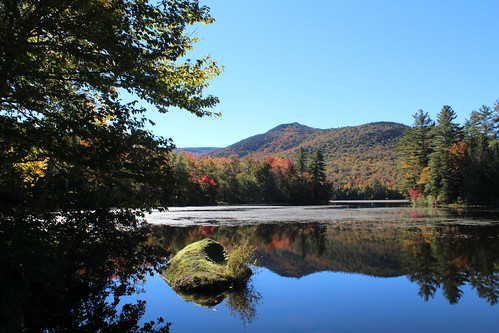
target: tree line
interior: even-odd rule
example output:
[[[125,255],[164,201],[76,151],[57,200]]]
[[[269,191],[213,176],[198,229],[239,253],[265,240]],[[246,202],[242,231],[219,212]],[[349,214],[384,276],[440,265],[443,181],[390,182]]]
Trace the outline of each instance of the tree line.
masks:
[[[170,152],[169,157],[169,163],[174,181],[171,187],[164,191],[163,202],[167,205],[207,205],[220,203],[291,204],[301,204],[324,203],[329,200],[331,191],[331,182],[326,179],[324,157],[320,150],[315,150],[311,156],[307,156],[305,150],[301,149],[296,162],[284,159],[271,157],[261,160],[245,157],[241,159],[237,155],[233,155],[228,158],[212,158],[208,156],[197,158],[190,154],[182,152]]]
[[[407,195],[415,202],[426,202],[430,204],[448,204],[452,203],[481,204],[497,204],[499,196],[499,100],[492,108],[483,104],[478,110],[473,110],[463,126],[455,122],[456,116],[455,111],[449,106],[445,105],[438,114],[436,122],[431,119],[427,113],[420,109],[414,116],[414,123],[412,127],[406,130],[398,145],[399,161],[399,169],[402,174],[402,187]]]

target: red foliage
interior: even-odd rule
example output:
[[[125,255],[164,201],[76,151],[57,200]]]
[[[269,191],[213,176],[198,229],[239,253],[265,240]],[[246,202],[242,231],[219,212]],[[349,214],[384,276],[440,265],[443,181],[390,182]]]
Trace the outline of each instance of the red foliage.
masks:
[[[410,190],[410,196],[412,200],[416,200],[422,197],[422,189],[418,187],[415,187]]]
[[[419,219],[423,217],[423,213],[422,215],[421,211],[417,210],[411,210],[411,218],[414,219]]]
[[[217,226],[204,226],[206,227],[202,227],[201,230],[202,235],[206,237],[212,234],[217,228]]]
[[[272,240],[268,246],[268,249],[271,250],[282,248],[289,248],[294,243],[292,239],[291,240],[289,236],[284,235],[281,233],[275,233],[272,238]]]
[[[204,175],[199,182],[204,185],[208,188],[212,187],[216,187],[216,185],[217,185],[215,181],[212,177],[208,175]]]

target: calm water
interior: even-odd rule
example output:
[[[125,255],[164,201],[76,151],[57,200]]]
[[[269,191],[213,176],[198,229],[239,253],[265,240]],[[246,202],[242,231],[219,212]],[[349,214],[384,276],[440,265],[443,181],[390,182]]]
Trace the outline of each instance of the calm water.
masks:
[[[139,299],[147,301],[146,322],[160,316],[171,323],[170,332],[423,332],[496,332],[499,324],[499,221],[497,210],[467,210],[419,209],[399,207],[375,207],[356,204],[352,206],[282,207],[263,207],[241,206],[198,208],[173,208],[168,212],[152,214],[146,218],[156,226],[152,240],[170,248],[175,252],[192,242],[208,237],[215,239],[228,248],[248,239],[256,246],[260,268],[244,292],[214,296],[210,299],[176,294],[157,274],[149,278],[144,286],[144,293],[124,298],[122,302]]]

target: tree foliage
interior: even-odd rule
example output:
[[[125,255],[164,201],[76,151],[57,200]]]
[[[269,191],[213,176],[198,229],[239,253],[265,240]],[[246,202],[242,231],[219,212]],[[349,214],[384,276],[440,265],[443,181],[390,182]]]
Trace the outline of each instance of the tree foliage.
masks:
[[[420,110],[414,117],[415,121],[413,127],[409,128],[399,142],[399,167],[403,175],[403,185],[412,199],[417,200],[427,199],[433,203],[453,203],[457,202],[480,203],[496,203],[499,198],[499,139],[498,135],[499,125],[499,102],[496,103],[493,109],[487,106],[483,106],[471,113],[470,119],[465,122],[464,128],[455,122],[456,115],[450,106],[444,106],[438,115],[436,126],[427,114]]]
[[[139,323],[145,309],[144,301],[123,305],[119,313],[120,296],[131,294],[137,283],[164,262],[165,249],[143,244],[149,228],[134,208],[145,209],[159,205],[163,189],[171,185],[173,177],[167,155],[173,147],[171,141],[155,136],[146,129],[145,109],[136,102],[122,100],[123,94],[147,102],[160,113],[171,107],[181,108],[200,116],[213,114],[208,110],[219,101],[216,97],[202,94],[210,79],[220,73],[221,68],[208,57],[193,61],[186,59],[196,40],[189,35],[189,26],[213,22],[208,9],[191,0],[148,1],[144,0],[1,0],[0,5],[0,253],[2,292],[2,331],[79,331],[168,332],[170,323]],[[201,179],[208,188],[211,183],[209,179]]]
[[[140,0],[24,1],[7,0],[0,3],[0,152],[1,156],[0,177],[2,188],[1,199],[17,202],[35,201],[47,206],[78,205],[84,207],[111,205],[131,206],[150,205],[158,201],[153,185],[165,184],[168,177],[165,155],[171,147],[171,141],[156,137],[144,128],[147,120],[144,116],[145,109],[134,102],[125,102],[119,97],[125,92],[149,103],[162,113],[170,107],[179,107],[200,116],[213,114],[207,110],[219,102],[215,96],[203,96],[202,92],[212,77],[220,73],[221,68],[208,57],[196,61],[184,60],[196,39],[189,36],[186,27],[199,23],[209,24],[213,21],[207,7],[200,7],[197,1],[162,1],[158,3]]]
[[[316,170],[315,176],[306,172],[300,172],[292,161],[278,158],[269,157],[263,160],[254,159],[247,157],[241,159],[235,155],[228,158],[195,157],[191,154],[180,152],[171,152],[169,158],[175,179],[175,185],[172,191],[168,190],[164,192],[164,203],[171,205],[208,205],[222,202],[229,203],[259,203],[302,204],[323,203],[328,201],[331,195],[331,182],[325,178],[323,160],[310,161]],[[210,185],[206,185],[207,180]]]
[[[237,155],[242,158],[249,156],[253,158],[262,160],[268,157],[276,157],[296,161],[297,171],[306,171],[309,163],[304,161],[306,156],[311,156],[315,150],[320,149],[324,156],[326,178],[334,181],[333,196],[339,199],[369,199],[402,198],[399,188],[401,174],[396,167],[397,156],[395,147],[397,141],[407,127],[401,124],[386,122],[379,122],[357,126],[328,129],[324,130],[305,126],[296,123],[280,125],[264,134],[254,136],[223,149],[209,153],[213,157],[228,157],[232,155]]]

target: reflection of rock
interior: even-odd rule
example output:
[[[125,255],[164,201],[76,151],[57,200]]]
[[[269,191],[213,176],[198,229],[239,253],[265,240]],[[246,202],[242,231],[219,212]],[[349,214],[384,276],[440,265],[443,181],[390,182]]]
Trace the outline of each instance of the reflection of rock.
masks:
[[[253,285],[249,282],[244,289],[231,289],[217,293],[199,293],[187,292],[185,293],[178,290],[175,290],[177,294],[186,301],[192,302],[200,307],[211,308],[217,306],[225,300],[227,306],[232,316],[239,317],[246,325],[255,319],[257,314],[256,307],[261,302],[262,298],[261,294],[254,289]]]
[[[177,294],[186,301],[192,302],[197,305],[202,307],[211,308],[221,303],[227,296],[227,292],[213,293],[184,293],[176,289]]]
[[[212,293],[221,292],[239,286],[243,286],[252,274],[251,270],[247,267],[236,276],[228,274],[226,255],[225,248],[219,243],[211,239],[207,238],[206,239],[190,244],[176,254],[161,272],[161,276],[176,290],[185,293]]]

